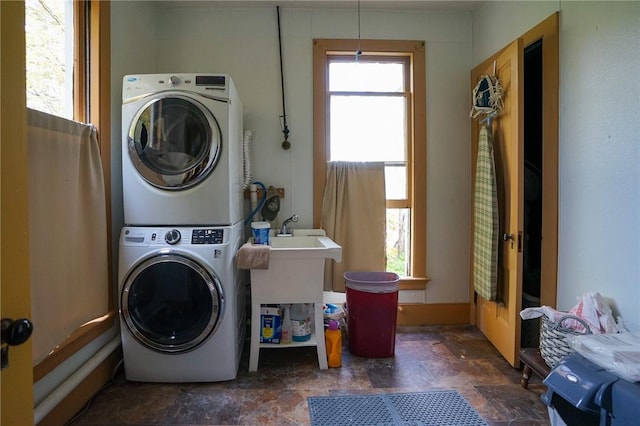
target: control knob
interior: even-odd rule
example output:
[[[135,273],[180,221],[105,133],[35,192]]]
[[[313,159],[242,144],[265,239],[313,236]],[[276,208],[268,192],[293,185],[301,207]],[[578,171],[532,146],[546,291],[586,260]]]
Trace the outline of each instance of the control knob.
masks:
[[[169,78],[169,84],[172,88],[173,87],[177,86],[180,82],[179,78],[178,77],[174,75]]]
[[[168,244],[173,245],[177,244],[180,241],[181,237],[180,231],[176,229],[172,229],[165,234],[165,240]]]

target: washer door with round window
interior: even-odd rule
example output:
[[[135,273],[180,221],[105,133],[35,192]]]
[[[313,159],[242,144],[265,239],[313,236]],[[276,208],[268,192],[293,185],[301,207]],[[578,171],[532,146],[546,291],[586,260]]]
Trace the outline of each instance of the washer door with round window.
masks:
[[[158,188],[169,190],[187,189],[200,183],[212,173],[220,156],[222,139],[221,130],[215,118],[205,106],[192,97],[185,96],[178,93],[165,93],[155,97],[141,107],[132,121],[128,133],[128,152],[134,166],[145,181]]]
[[[181,254],[163,252],[146,258],[132,268],[123,284],[120,303],[122,317],[132,335],[143,345],[157,351],[167,353],[180,353],[193,350],[208,339],[216,330],[223,316],[224,300],[221,283],[216,274],[191,258]]]

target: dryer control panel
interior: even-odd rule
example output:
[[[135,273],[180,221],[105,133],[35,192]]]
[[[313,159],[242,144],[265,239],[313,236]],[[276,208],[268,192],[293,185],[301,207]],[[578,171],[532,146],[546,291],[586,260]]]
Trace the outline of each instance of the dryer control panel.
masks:
[[[230,94],[230,86],[233,84],[228,74],[223,73],[211,74],[175,73],[177,74],[147,74],[125,75],[123,78],[123,85],[122,98],[123,104],[137,101],[142,97],[155,96],[153,97],[163,96],[162,92],[169,91],[204,94],[218,97],[222,100],[227,101]]]

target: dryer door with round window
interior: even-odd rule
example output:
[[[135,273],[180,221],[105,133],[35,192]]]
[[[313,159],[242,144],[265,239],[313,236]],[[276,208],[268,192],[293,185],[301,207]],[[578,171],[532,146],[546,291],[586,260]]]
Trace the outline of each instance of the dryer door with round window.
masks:
[[[185,352],[194,349],[205,341],[214,333],[223,316],[224,300],[220,281],[213,271],[203,267],[200,263],[184,255],[175,253],[160,253],[146,258],[131,269],[123,285],[121,293],[121,314],[129,330],[136,339],[147,347],[160,352],[173,353]]]
[[[213,172],[221,153],[222,135],[216,119],[206,107],[195,99],[177,93],[173,94],[167,93],[155,97],[141,107],[133,119],[128,132],[128,153],[138,173],[150,184],[161,189],[170,190],[180,190],[192,187],[203,181]]]

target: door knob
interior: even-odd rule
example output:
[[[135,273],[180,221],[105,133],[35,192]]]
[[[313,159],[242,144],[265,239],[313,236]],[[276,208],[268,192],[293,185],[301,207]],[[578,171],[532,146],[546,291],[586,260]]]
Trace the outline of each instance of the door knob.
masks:
[[[504,242],[511,241],[511,248],[513,248],[514,244],[514,234],[512,233],[504,233],[502,238]]]
[[[1,327],[1,342],[0,369],[8,368],[8,354],[9,346],[14,346],[19,345],[27,341],[31,335],[33,330],[33,325],[31,321],[25,318],[14,320],[7,318],[2,318],[0,323]]]
[[[512,233],[504,233],[502,237],[503,241],[508,242],[506,241],[510,241],[511,248],[513,249],[514,247],[514,243],[516,240],[515,235]],[[522,252],[522,231],[519,231],[517,235],[517,248],[518,252]]]

